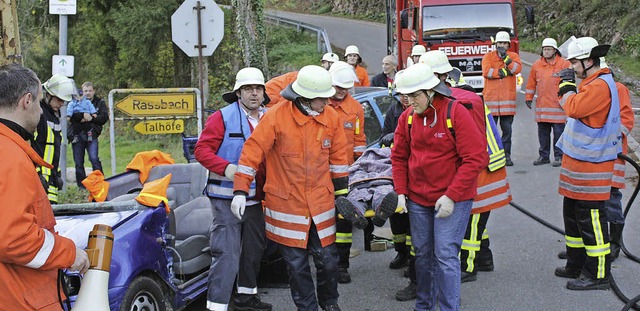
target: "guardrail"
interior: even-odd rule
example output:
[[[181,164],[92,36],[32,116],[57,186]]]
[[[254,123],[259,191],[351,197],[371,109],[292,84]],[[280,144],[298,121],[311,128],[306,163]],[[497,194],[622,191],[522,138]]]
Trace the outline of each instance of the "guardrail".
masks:
[[[266,21],[271,22],[277,25],[284,24],[291,26],[296,27],[297,31],[308,30],[316,32],[317,38],[317,48],[319,52],[324,53],[331,53],[332,50],[328,35],[324,28],[309,24],[303,22],[269,14],[265,14]]]

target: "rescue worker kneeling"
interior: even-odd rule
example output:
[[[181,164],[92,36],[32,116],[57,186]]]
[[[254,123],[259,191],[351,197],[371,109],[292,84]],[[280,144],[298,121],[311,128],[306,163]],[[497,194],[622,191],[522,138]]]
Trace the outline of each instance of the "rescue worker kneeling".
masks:
[[[280,93],[284,99],[267,111],[256,129],[244,144],[235,176],[232,207],[243,211],[247,194],[260,164],[264,159],[267,169],[265,186],[265,204],[264,209],[267,238],[279,244],[280,250],[287,265],[292,297],[299,311],[318,311],[318,305],[325,310],[338,311],[337,268],[338,257],[336,245],[336,215],[334,205],[334,194],[346,194],[348,182],[347,141],[336,111],[326,104],[335,93],[328,71],[318,66],[304,66],[298,73],[296,80]],[[317,273],[317,298],[308,258],[309,254],[313,255]]]

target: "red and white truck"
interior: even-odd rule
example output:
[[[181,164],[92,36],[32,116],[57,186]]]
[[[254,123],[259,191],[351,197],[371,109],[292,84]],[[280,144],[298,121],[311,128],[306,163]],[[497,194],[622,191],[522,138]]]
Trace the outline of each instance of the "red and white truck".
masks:
[[[398,55],[398,69],[405,68],[414,45],[424,45],[427,51],[437,49],[444,51],[448,56],[451,64],[463,72],[466,83],[474,87],[477,92],[481,92],[484,85],[482,74],[481,62],[484,54],[495,50],[492,40],[498,31],[505,31],[509,33],[512,39],[509,51],[519,53],[519,46],[516,23],[514,0],[387,0],[387,40],[388,54]],[[528,22],[533,22],[533,8],[528,5],[525,9]]]

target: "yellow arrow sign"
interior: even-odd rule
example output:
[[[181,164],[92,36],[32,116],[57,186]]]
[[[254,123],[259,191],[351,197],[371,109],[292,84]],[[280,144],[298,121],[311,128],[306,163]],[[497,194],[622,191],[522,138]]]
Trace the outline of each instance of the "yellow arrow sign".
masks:
[[[169,115],[173,116],[182,115],[195,115],[196,97],[194,93],[159,93],[157,94],[132,94],[117,102],[115,106],[121,111],[130,116],[160,116]]]
[[[139,122],[134,126],[134,130],[142,134],[165,134],[184,133],[184,121],[180,119],[177,120],[154,120]]]

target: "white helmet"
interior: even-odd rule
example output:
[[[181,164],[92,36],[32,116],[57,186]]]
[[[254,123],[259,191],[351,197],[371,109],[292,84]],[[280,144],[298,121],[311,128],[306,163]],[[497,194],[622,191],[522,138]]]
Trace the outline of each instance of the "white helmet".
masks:
[[[291,89],[298,95],[307,99],[322,98],[331,98],[335,93],[335,89],[333,88],[331,76],[327,70],[319,66],[313,65],[307,65],[299,70],[296,80],[291,85]]]
[[[419,56],[424,54],[425,52],[426,54],[426,50],[425,46],[421,45],[414,45],[412,49],[411,56]]]
[[[410,94],[420,90],[433,90],[446,96],[450,96],[451,90],[435,76],[430,66],[423,63],[418,63],[401,71],[396,74],[395,79],[396,92],[402,94]]]
[[[499,31],[496,35],[495,42],[505,42],[510,43],[511,41],[509,33],[505,31]]]
[[[354,45],[349,45],[345,50],[345,57],[350,54],[355,54],[360,55],[358,47]]]
[[[557,42],[555,39],[551,38],[545,38],[542,43],[542,47],[552,47],[557,50],[558,50]]]
[[[322,58],[322,61],[335,62],[339,61],[339,57],[334,53],[325,53]]]
[[[611,45],[599,45],[597,41],[591,37],[581,37],[574,40],[568,45],[567,59],[578,59],[578,60],[590,58],[598,58],[606,56],[607,53]]]
[[[353,67],[347,63],[342,61],[338,61],[333,63],[329,70],[330,75],[332,79],[332,85],[340,87],[346,89],[350,88],[354,86],[354,82],[357,80],[357,76],[355,72]]]
[[[432,69],[434,73],[445,74],[451,72],[453,69],[448,60],[447,55],[443,51],[439,50],[432,50],[423,54],[420,58],[419,63],[423,63],[429,65]]]
[[[232,103],[238,100],[238,96],[234,93],[243,86],[248,85],[265,85],[265,79],[263,74],[261,70],[257,68],[251,67],[247,67],[238,71],[236,75],[236,79],[234,87],[232,91],[223,94],[222,96],[225,101],[229,103]],[[265,98],[265,103],[269,103],[269,99],[265,92],[264,96]]]
[[[59,98],[64,101],[71,101],[73,96],[78,94],[77,89],[73,80],[63,75],[56,73],[50,79],[43,83],[44,89],[51,95]]]

